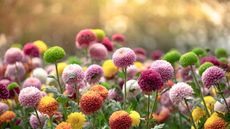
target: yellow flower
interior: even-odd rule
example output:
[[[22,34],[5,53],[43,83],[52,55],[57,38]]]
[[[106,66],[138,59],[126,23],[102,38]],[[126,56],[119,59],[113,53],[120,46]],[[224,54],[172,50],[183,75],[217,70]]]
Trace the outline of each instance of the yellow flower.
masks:
[[[226,129],[227,123],[228,122],[226,122],[220,117],[219,117],[217,113],[213,113],[206,121],[204,125],[204,129]]]
[[[86,117],[83,113],[79,112],[73,112],[75,113],[70,113],[72,114],[68,115],[67,122],[68,123],[72,126],[73,129],[82,129],[83,126],[86,121]]]
[[[138,62],[134,62],[134,66],[139,70],[137,71],[143,71],[145,68],[143,64],[143,63],[136,61]]]
[[[210,111],[213,111],[214,107],[214,105],[216,102],[216,100],[211,96],[205,96],[204,99],[205,102],[207,107]],[[203,104],[203,103],[202,102],[202,104]]]
[[[41,54],[45,52],[46,51],[48,47],[47,47],[46,43],[40,40],[35,41],[32,43],[35,43],[33,44],[37,46]]]
[[[58,66],[58,71],[59,75],[61,75],[64,69],[68,64],[64,62],[61,62],[57,64]]]
[[[107,60],[103,63],[102,67],[104,72],[104,76],[108,78],[110,78],[114,76],[118,71],[118,69],[114,64],[112,60]]]
[[[134,111],[130,111],[129,117],[130,116],[132,120],[132,126],[139,126],[140,122],[140,114],[138,112]]]
[[[193,109],[192,114],[192,116],[195,122],[196,122],[197,124],[200,119],[201,118],[205,115],[205,111],[201,108],[199,107],[195,107],[197,108]]]

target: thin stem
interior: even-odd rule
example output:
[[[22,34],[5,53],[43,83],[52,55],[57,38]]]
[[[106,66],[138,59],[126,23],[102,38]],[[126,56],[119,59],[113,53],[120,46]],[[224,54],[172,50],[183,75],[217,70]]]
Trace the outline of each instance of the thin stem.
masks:
[[[127,90],[126,88],[127,76],[127,68],[124,68],[123,71],[125,75],[124,80],[124,109],[126,109],[126,104],[127,92],[126,94]]]
[[[189,108],[188,103],[186,99],[184,99],[187,109],[189,112],[190,117],[193,125],[195,129],[197,129],[196,125],[192,116],[192,113],[190,109]]]
[[[49,120],[50,124],[50,129],[53,129],[53,117],[51,116]]]
[[[221,90],[219,83],[217,86],[219,92],[218,92],[223,99],[225,104],[228,111],[229,113],[230,111],[230,110],[227,102],[224,96],[222,91]]]
[[[154,101],[154,103],[152,107],[152,111],[151,114],[153,114],[153,111],[154,113],[156,106],[157,108],[157,101],[158,95],[158,91],[156,91]]]
[[[60,90],[61,93],[63,93],[63,90],[60,82],[58,70],[58,66],[56,62],[55,64],[56,73],[57,79],[57,80]]]
[[[36,116],[39,122],[40,126],[41,129],[43,128],[42,125],[42,124],[37,111],[36,108],[34,108]]]
[[[200,93],[200,97],[203,102],[205,110],[208,116],[209,118],[210,116],[210,114],[207,107],[206,103],[204,99],[203,92],[202,94],[201,88],[197,79],[194,71],[193,72],[193,68],[191,64],[190,66],[193,78],[194,81],[197,88],[199,88]]]
[[[148,96],[147,109],[147,122],[146,126],[147,124],[147,129],[149,129],[149,121],[150,117],[149,119],[150,115],[150,93]]]
[[[226,80],[228,87],[229,89],[230,87],[229,80],[227,76],[226,75]]]
[[[174,83],[177,83],[176,73],[176,69],[174,65]]]
[[[79,89],[76,84],[74,84],[74,88],[76,93],[77,104],[79,105],[79,99],[80,101],[79,93]]]
[[[20,81],[19,74],[19,70],[17,65],[17,61],[15,64],[15,71],[16,69],[15,73],[16,71],[16,75],[15,79],[16,81],[19,85],[20,87]]]

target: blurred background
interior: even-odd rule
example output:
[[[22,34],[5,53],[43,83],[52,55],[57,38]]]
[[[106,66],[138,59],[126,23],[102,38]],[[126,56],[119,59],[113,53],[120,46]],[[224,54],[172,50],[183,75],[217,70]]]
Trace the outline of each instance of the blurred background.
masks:
[[[215,48],[220,47],[230,48],[230,1],[219,0],[144,0],[32,0],[0,0],[0,47],[1,55],[12,43],[19,43],[23,44],[37,40],[44,40],[49,46],[56,45],[60,45],[70,52],[74,52],[78,50],[75,46],[75,36],[81,29],[90,28],[101,28],[105,30],[108,36],[110,36],[115,33],[121,33],[125,35],[127,40],[128,46],[133,47],[143,47],[150,51],[158,49],[166,51],[172,48],[176,48],[182,51],[188,50],[195,47]]]

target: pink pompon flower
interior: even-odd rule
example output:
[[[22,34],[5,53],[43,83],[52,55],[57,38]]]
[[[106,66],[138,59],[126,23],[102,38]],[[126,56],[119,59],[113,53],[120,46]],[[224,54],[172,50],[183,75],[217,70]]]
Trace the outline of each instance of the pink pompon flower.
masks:
[[[133,51],[135,52],[136,56],[136,60],[142,62],[146,59],[146,53],[145,49],[141,48],[134,48]]]
[[[41,92],[40,90],[34,87],[27,87],[25,88],[24,88],[20,91],[19,96],[19,102],[22,106],[27,107],[36,107],[41,98],[42,97]]]
[[[21,80],[24,76],[26,73],[26,72],[25,68],[23,64],[19,62],[18,62],[15,64],[7,65],[5,73],[5,77],[7,77],[11,79],[12,80],[20,79]]]
[[[82,30],[77,34],[76,39],[76,44],[77,48],[88,48],[91,43],[95,42],[97,38],[96,39],[96,34],[90,29],[84,29]]]
[[[163,81],[161,75],[156,71],[152,69],[148,69],[148,70],[143,71],[140,76],[138,80],[138,83],[142,91],[147,94],[151,93],[153,91],[161,89],[161,88],[163,85]]]
[[[38,119],[36,115],[34,114],[36,113],[32,114],[31,115],[29,121],[30,124],[33,129],[36,129],[40,127],[40,123],[41,121],[42,128],[44,126],[46,119],[45,120],[45,115],[44,115],[39,112],[38,113],[39,120]],[[39,121],[40,120],[40,122]]]
[[[113,44],[108,37],[104,37],[106,38],[103,38],[102,44],[106,47],[109,52],[112,52],[113,50]]]
[[[9,109],[8,105],[6,103],[0,102],[0,115]]]
[[[220,83],[223,79],[225,76],[225,71],[222,69],[216,66],[212,66],[210,67],[204,71],[201,78],[202,78],[202,81],[204,85],[208,88],[209,88],[213,85],[218,85],[218,83]]]
[[[90,66],[89,66],[85,74],[86,81],[90,84],[94,84],[98,83],[103,75],[103,71],[101,66],[94,64]]]
[[[151,66],[151,69],[153,69],[157,71],[159,73],[160,73],[161,76],[164,82],[168,81],[169,80],[173,77],[174,73],[174,69],[171,64],[171,63],[168,62],[164,60],[157,60],[153,62]]]
[[[161,50],[156,50],[152,52],[151,56],[153,60],[158,60],[162,57],[163,53]]]
[[[91,45],[90,46],[88,52],[91,58],[97,60],[102,60],[106,59],[106,58],[108,55],[108,51],[105,46],[99,43],[95,43]]]
[[[35,45],[32,43],[28,43],[24,45],[23,50],[24,54],[31,57],[39,57],[40,55],[39,48]]]
[[[62,78],[65,84],[66,83],[71,84],[75,83],[79,83],[80,82],[84,79],[85,75],[83,70],[81,66],[76,64],[71,64],[67,66],[66,66],[63,71],[62,76]]]
[[[22,51],[18,48],[9,48],[6,52],[4,56],[4,62],[8,64],[16,64],[14,63],[18,62],[22,61],[23,57],[23,55]]]
[[[112,40],[116,42],[123,43],[125,42],[125,36],[121,34],[116,34],[112,35]]]
[[[36,58],[32,58],[31,62],[32,60],[32,64],[33,68],[43,67],[42,66],[42,62],[41,58],[35,57]]]
[[[131,65],[136,61],[136,55],[132,49],[126,47],[122,47],[124,48],[117,49],[114,53],[112,57],[113,62],[117,67],[126,68]]]
[[[178,82],[178,83],[173,85],[169,92],[169,96],[171,101],[175,104],[179,104],[180,103],[186,99],[192,96],[193,94],[193,90],[190,85],[189,85],[186,83],[182,82]]]
[[[41,89],[41,85],[42,85],[39,79],[33,77],[29,77],[31,78],[27,78],[24,82],[23,84],[23,88],[28,87],[35,87],[39,89],[40,90]]]
[[[200,59],[200,63],[202,64],[206,62],[210,62],[215,65],[218,66],[220,65],[220,63],[216,57],[214,56],[207,56],[205,57],[204,57]]]

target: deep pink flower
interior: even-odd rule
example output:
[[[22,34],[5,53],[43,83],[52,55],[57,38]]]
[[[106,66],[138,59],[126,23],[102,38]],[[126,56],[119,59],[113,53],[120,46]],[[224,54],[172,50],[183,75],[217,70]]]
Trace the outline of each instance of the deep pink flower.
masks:
[[[151,56],[153,60],[157,60],[161,58],[163,54],[164,53],[160,50],[155,50],[157,51],[153,51],[151,55]]]
[[[23,50],[24,54],[31,57],[39,57],[40,55],[39,48],[35,45],[32,43],[28,43],[24,45]]]
[[[113,44],[108,37],[105,37],[102,42],[102,44],[106,47],[109,52],[112,52],[113,50]]]
[[[84,29],[82,30],[77,34],[76,39],[76,43],[75,41],[77,48],[85,48],[89,47],[90,44],[96,41],[96,36],[94,32],[92,30],[88,29]]]
[[[220,65],[220,63],[216,57],[214,56],[207,56],[205,57],[204,57],[200,59],[200,63],[202,64],[206,62],[210,62],[215,65],[218,66]]]
[[[121,34],[115,34],[113,35],[112,36],[112,41],[119,42],[120,43],[124,43],[125,41],[125,36]]]

